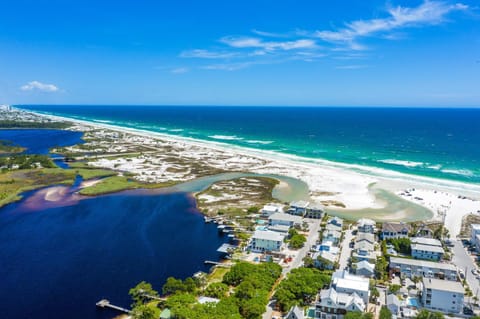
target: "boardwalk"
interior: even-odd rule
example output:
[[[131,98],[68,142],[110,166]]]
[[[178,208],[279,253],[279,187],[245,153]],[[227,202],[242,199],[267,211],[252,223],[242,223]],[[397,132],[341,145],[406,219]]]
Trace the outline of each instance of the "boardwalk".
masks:
[[[108,308],[112,309],[129,314],[131,313],[131,310],[117,306],[114,305],[109,302],[109,300],[105,299],[103,299],[96,303],[96,306],[102,308]]]

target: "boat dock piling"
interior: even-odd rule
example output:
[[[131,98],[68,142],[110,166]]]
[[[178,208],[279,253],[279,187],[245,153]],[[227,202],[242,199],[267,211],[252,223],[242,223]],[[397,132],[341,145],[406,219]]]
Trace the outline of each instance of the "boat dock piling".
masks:
[[[110,301],[106,299],[102,299],[96,303],[96,306],[102,308],[108,308],[112,309],[129,314],[131,313],[131,310],[114,305],[109,302]]]

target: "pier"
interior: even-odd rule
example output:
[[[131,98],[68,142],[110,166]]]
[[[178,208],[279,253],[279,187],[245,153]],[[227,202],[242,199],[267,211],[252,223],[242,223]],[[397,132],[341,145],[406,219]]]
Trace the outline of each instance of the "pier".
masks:
[[[108,299],[102,299],[96,303],[96,306],[102,308],[108,308],[112,309],[129,314],[131,313],[131,310],[129,310],[125,308],[111,304]]]

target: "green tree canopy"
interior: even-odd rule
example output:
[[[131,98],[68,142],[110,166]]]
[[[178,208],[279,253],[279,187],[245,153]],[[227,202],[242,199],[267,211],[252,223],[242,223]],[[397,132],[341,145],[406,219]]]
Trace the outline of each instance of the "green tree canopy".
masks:
[[[158,296],[158,292],[153,289],[151,284],[144,281],[142,281],[134,287],[129,290],[129,294],[131,297],[133,301],[132,307],[134,308],[139,305],[143,305],[150,300],[150,298],[146,296],[152,296],[156,297]]]

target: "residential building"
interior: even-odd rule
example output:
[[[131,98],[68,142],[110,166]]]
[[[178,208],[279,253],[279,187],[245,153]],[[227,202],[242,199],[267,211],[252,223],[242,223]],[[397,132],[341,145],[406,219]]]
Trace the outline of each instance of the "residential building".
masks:
[[[471,234],[470,243],[473,245],[475,245],[477,251],[480,251],[480,224],[471,224]]]
[[[289,214],[301,216],[304,217],[307,212],[307,208],[309,207],[310,203],[306,201],[295,201],[297,202],[292,202],[288,211]]]
[[[320,219],[323,217],[324,211],[324,206],[321,204],[315,203],[311,203],[307,208],[305,217],[309,218]]]
[[[394,294],[388,294],[386,298],[386,306],[390,311],[392,314],[393,315],[398,317],[400,314],[400,301],[396,295]]]
[[[303,319],[305,318],[304,311],[303,309],[296,305],[292,307],[285,317],[285,319]]]
[[[425,308],[430,310],[456,314],[461,313],[463,309],[464,299],[464,289],[461,283],[456,281],[449,281],[430,278],[423,278],[423,286],[421,300],[424,307]]]
[[[435,239],[431,238],[416,237],[411,239],[411,254],[413,258],[420,259],[433,260],[438,261],[442,259],[444,254],[444,250],[441,244],[441,242]]]
[[[270,215],[268,219],[269,223],[270,226],[283,225],[287,226],[292,227],[296,225],[301,225],[302,223],[302,219],[301,217],[283,213],[275,213],[271,215]]]
[[[343,219],[336,217],[331,217],[327,222],[327,224],[325,228],[326,230],[339,231],[341,232],[343,227]]]
[[[251,241],[251,247],[252,251],[260,252],[273,251],[279,251],[283,248],[284,235],[278,232],[270,231],[264,231],[258,230],[254,232]]]
[[[266,205],[261,209],[261,212],[262,216],[267,217],[271,216],[272,214],[279,213],[284,213],[283,204],[271,203]]]
[[[355,251],[352,253],[352,257],[353,257],[358,261],[366,261],[370,263],[375,263],[378,255],[377,254],[376,252],[372,251]]]
[[[411,230],[411,226],[407,224],[402,222],[396,223],[390,222],[386,222],[382,224],[382,229],[380,237],[383,239],[388,239],[407,238]]]
[[[389,268],[392,273],[402,274],[409,278],[418,277],[422,277],[442,279],[456,281],[458,277],[457,270],[456,266],[448,263],[444,263],[421,260],[393,257],[390,257]]]
[[[375,235],[371,233],[367,233],[361,232],[362,233],[358,232],[356,237],[355,240],[357,242],[365,242],[363,241],[373,244],[375,243]]]
[[[369,233],[373,234],[375,231],[375,221],[366,218],[362,218],[357,221],[358,232],[361,233],[361,232],[365,233]]]
[[[333,230],[324,230],[322,234],[322,239],[325,241],[331,241],[335,244],[338,244],[342,235],[343,234],[339,231]]]
[[[279,224],[275,224],[277,225],[269,226],[268,225],[268,230],[277,232],[285,234],[285,235],[288,234],[290,227],[291,226]]]
[[[337,260],[337,254],[334,254],[328,251],[322,251],[315,253],[312,257],[314,260],[314,265],[316,268],[323,269],[332,270],[335,268],[335,264]]]
[[[316,304],[315,309],[315,318],[324,319],[343,319],[346,313],[356,311],[362,312],[362,313],[366,311],[366,304],[364,300],[354,292],[353,293],[339,292],[335,288],[331,287],[330,289],[321,291],[319,299]]]
[[[374,276],[375,272],[375,264],[367,262],[368,261],[361,261],[354,264],[354,270],[355,274],[359,276],[370,277]]]
[[[415,235],[416,237],[433,238],[433,232],[428,226],[424,225],[422,225],[417,231]]]
[[[344,293],[351,294],[355,293],[363,300],[365,304],[368,304],[369,298],[369,279],[363,277],[350,274],[345,270],[339,270],[334,272],[332,276],[332,282],[331,287],[335,288],[336,292],[340,292]]]

